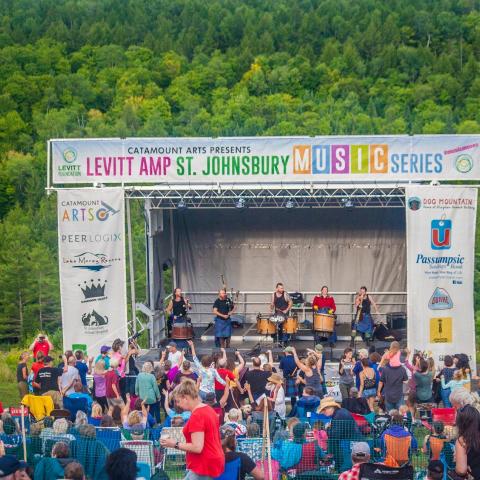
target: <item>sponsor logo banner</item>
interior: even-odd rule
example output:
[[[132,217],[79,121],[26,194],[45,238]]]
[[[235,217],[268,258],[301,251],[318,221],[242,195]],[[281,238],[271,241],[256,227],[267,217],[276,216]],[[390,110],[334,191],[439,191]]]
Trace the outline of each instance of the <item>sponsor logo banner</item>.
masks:
[[[410,348],[430,352],[438,360],[453,352],[465,352],[475,361],[475,336],[473,303],[474,253],[477,195],[476,189],[467,187],[435,186],[408,186],[406,192],[407,246],[408,324],[408,340]]]
[[[127,338],[125,243],[124,239],[124,199],[123,190],[118,188],[107,189],[83,189],[59,190],[58,195],[58,234],[63,333],[65,348],[71,348],[75,344],[86,344],[90,355],[96,353],[101,345],[110,344],[116,338]],[[74,163],[77,159],[77,153],[72,150],[65,154],[65,163]]]
[[[51,140],[54,183],[90,183],[94,182],[111,183],[163,183],[190,184],[210,182],[292,182],[381,180],[480,180],[480,135],[422,135],[416,136],[289,137],[221,138],[151,138]]]

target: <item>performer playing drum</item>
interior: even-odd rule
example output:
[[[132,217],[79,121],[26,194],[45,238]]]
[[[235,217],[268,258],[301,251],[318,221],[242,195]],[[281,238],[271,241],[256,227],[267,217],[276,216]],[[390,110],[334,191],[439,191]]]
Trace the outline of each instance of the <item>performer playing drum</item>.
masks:
[[[290,341],[291,335],[289,334],[283,333],[283,322],[288,318],[288,314],[293,304],[291,299],[287,292],[285,292],[284,287],[282,283],[277,283],[275,291],[272,296],[272,300],[270,306],[273,315],[282,319],[277,325],[280,341],[283,343]]]
[[[329,295],[328,286],[322,286],[320,295],[316,295],[313,300],[312,306],[314,313],[325,313],[333,315],[336,310],[336,306],[335,301],[333,297]],[[337,340],[336,329],[326,338],[330,344],[335,344]],[[316,338],[325,338],[315,333]]]
[[[181,288],[175,288],[173,292],[172,298],[166,308],[166,310],[168,317],[167,321],[167,325],[168,335],[170,333],[174,324],[178,323],[185,324],[189,323],[189,320],[187,316],[188,311],[192,308],[188,298],[183,297]]]
[[[233,301],[228,297],[225,289],[220,289],[218,298],[215,301],[213,307],[213,312],[215,316],[215,346],[218,348],[229,348],[232,332],[232,323],[230,317],[235,308]]]
[[[372,337],[374,327],[374,323],[371,314],[371,306],[373,305],[376,314],[379,314],[378,308],[372,297],[368,295],[366,286],[362,286],[359,293],[357,295],[355,301],[356,313],[354,321],[352,323],[352,345],[358,332],[361,334],[363,339],[367,341]]]

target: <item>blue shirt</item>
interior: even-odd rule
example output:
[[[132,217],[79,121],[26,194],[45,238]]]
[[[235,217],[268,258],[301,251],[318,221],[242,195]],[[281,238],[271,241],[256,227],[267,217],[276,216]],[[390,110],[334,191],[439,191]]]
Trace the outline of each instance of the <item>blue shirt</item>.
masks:
[[[87,383],[86,376],[88,372],[88,367],[84,362],[78,361],[77,361],[75,365],[75,366],[79,372],[79,375],[83,386],[87,387]]]
[[[110,357],[108,356],[103,357],[101,353],[100,356],[99,354],[95,360],[95,364],[100,360],[104,360],[105,364],[105,368],[107,371],[110,367]]]
[[[295,361],[293,355],[286,355],[280,359],[279,367],[283,372],[284,377],[291,376],[293,372],[297,369]]]
[[[81,392],[75,392],[67,396],[70,398],[83,398],[87,399],[87,402],[88,410],[91,411],[93,400],[91,396],[89,394]]]

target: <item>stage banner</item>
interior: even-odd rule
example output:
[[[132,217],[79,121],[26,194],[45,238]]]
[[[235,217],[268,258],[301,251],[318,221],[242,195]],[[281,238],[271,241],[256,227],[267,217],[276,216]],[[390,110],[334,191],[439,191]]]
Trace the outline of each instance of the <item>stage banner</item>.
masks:
[[[102,345],[111,346],[113,340],[117,338],[127,340],[126,281],[124,219],[124,193],[122,188],[88,188],[58,190],[58,227],[59,261],[64,349],[87,349],[90,356],[98,354]]]
[[[411,350],[420,350],[440,361],[446,354],[467,353],[475,365],[475,328],[473,298],[474,264],[475,260],[475,237],[477,190],[473,188],[441,186],[408,186],[406,190],[408,324],[408,343]]]
[[[101,183],[209,184],[220,182],[233,184],[269,182],[294,182],[299,183],[340,181],[461,180],[480,180],[480,135],[418,135],[420,136],[282,137],[188,138],[60,139],[50,141],[53,178],[54,184]]]

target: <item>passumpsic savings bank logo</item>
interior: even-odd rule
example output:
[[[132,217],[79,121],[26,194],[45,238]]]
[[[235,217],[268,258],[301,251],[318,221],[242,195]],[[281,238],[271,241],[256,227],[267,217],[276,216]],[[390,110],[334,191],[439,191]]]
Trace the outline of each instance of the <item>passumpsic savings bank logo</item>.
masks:
[[[452,221],[448,219],[443,218],[439,220],[432,220],[431,225],[431,248],[434,250],[446,250],[451,248],[452,232]]]

